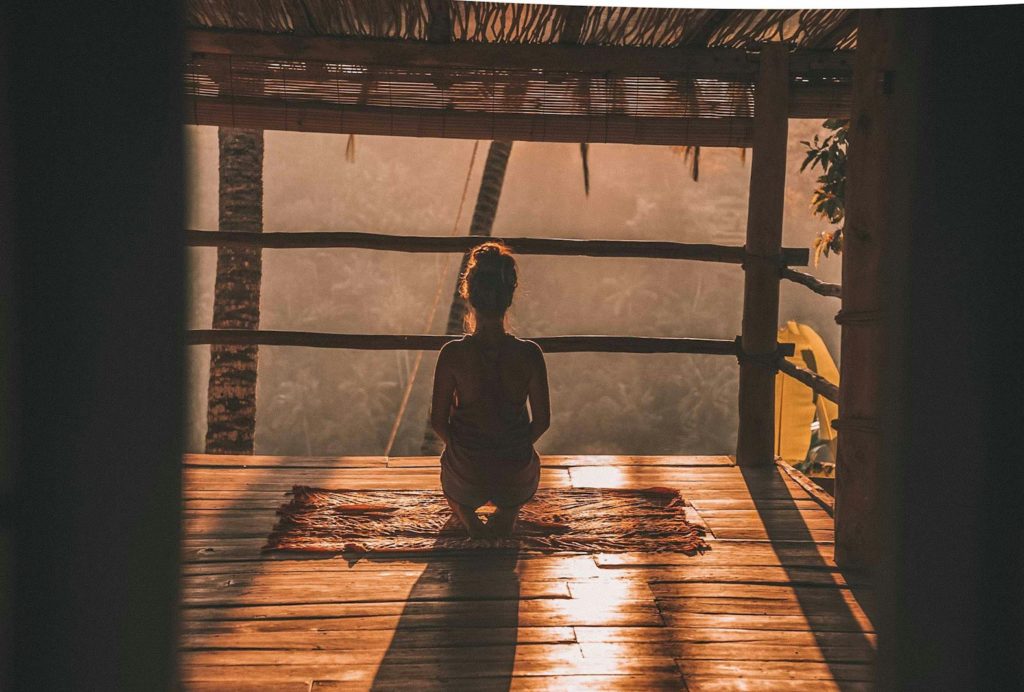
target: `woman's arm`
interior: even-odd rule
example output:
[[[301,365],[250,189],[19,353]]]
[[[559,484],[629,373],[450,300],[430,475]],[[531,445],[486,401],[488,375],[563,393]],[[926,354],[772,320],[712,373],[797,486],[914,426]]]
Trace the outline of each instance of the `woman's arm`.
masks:
[[[536,442],[550,426],[550,402],[546,366],[542,350],[534,342],[529,342],[532,346],[531,361],[532,369],[528,390],[528,397],[531,415],[530,433],[532,442]]]
[[[435,370],[430,417],[431,426],[446,446],[449,442],[449,416],[455,390],[455,381],[450,344],[448,344],[440,350]]]

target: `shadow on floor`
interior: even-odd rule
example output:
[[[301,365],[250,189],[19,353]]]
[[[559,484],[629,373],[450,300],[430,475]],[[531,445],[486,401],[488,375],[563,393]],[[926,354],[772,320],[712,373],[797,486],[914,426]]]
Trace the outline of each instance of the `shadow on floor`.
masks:
[[[758,469],[740,466],[740,471],[773,548],[787,574],[801,611],[810,624],[818,647],[839,689],[854,688],[861,689],[865,683],[873,680],[873,647],[840,587],[813,583],[805,576],[808,570],[834,570],[824,559],[810,557],[806,547],[814,545],[814,538],[806,524],[795,525],[785,520],[785,516],[793,517],[798,508],[786,489],[787,485],[776,468]],[[868,617],[874,620],[874,595],[864,575],[842,571],[843,576],[850,585],[850,590]],[[844,633],[844,645],[836,645],[832,633]],[[799,553],[800,561],[786,559]]]
[[[519,550],[483,551],[477,554],[426,558],[427,565],[411,589],[390,644],[381,661],[372,685],[373,690],[409,689],[410,679],[434,679],[439,689],[508,690],[511,684],[517,648],[520,586],[517,571]]]

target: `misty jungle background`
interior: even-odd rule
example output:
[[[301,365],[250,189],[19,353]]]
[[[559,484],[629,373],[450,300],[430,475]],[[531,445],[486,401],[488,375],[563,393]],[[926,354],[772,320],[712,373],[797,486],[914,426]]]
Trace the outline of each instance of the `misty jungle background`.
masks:
[[[699,182],[690,179],[688,163],[668,146],[590,145],[590,195],[585,197],[578,145],[516,142],[511,153],[493,235],[668,240],[743,245],[750,158],[733,149],[701,149]],[[354,231],[441,236],[452,233],[474,141],[358,136],[353,162],[346,162],[347,135],[265,132],[264,185],[264,231]],[[583,354],[548,355],[553,415],[552,427],[537,445],[541,453],[713,454],[735,452],[738,369],[735,358],[697,355]],[[685,261],[521,256],[520,287],[512,313],[512,330],[520,336],[616,334],[734,338],[740,331],[743,273],[739,266]],[[260,325],[263,329],[380,333],[443,333],[458,266],[458,256],[343,250],[264,250]],[[260,346],[255,453],[306,455],[382,454],[416,353]],[[799,143],[822,131],[820,121],[791,121],[783,245],[808,248],[828,224],[809,210],[816,173],[798,171],[806,151]],[[186,134],[189,158],[189,229],[217,230],[218,152],[216,128],[188,126]],[[839,361],[838,302],[783,281],[779,324],[790,318],[813,326]],[[436,353],[426,353],[391,455],[417,455],[422,442]],[[216,249],[190,248],[190,329],[211,327]],[[188,452],[203,452],[209,346],[190,346]],[[488,143],[481,141],[457,233],[467,234]],[[806,270],[827,281],[840,281],[840,258],[833,256]],[[430,329],[424,325],[447,257],[441,301]]]

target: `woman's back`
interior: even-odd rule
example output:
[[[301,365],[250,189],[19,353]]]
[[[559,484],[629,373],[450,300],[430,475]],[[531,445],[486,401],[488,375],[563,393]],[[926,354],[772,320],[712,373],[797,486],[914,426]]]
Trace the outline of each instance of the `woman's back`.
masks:
[[[452,344],[454,373],[456,382],[456,407],[462,407],[481,402],[504,403],[521,406],[526,404],[530,380],[533,373],[534,365],[532,344],[504,333],[501,337],[488,339],[475,335],[467,335],[461,340]]]
[[[439,357],[436,377],[449,382],[452,397],[447,402],[449,410],[448,437],[441,461],[443,488],[448,496],[465,505],[478,506],[490,500],[499,505],[518,505],[531,497],[539,480],[539,459],[533,445],[533,431],[526,405],[537,406],[530,398],[531,388],[543,374],[543,356],[536,344],[504,334],[488,338],[473,334],[446,345]],[[434,405],[445,406],[444,399]]]

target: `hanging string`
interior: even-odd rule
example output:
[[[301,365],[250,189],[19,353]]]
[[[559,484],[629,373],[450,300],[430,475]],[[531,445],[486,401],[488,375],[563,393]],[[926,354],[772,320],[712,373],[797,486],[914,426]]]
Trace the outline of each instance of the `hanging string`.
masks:
[[[424,352],[420,349],[416,356],[400,404],[398,412],[390,431],[384,453],[385,458],[389,457],[395,442],[399,428],[408,404],[413,386],[421,364]],[[451,254],[446,254],[444,263],[439,273],[436,290],[430,310],[421,333],[429,333],[445,287],[447,274],[451,263]],[[451,233],[452,236],[456,235],[463,211],[479,145],[479,140],[475,140],[457,212]]]

